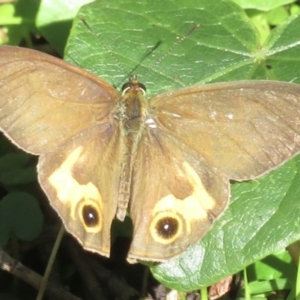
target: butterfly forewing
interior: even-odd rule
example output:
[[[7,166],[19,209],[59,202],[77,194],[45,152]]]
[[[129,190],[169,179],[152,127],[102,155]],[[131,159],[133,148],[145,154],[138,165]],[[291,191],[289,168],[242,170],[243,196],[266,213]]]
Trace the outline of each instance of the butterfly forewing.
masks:
[[[112,121],[109,114],[119,97],[118,93],[107,83],[88,73],[52,57],[39,52],[15,47],[1,47],[0,58],[1,71],[0,76],[0,127],[18,146],[31,153],[39,154],[51,151],[70,138],[79,134],[98,123],[105,123],[107,127]]]
[[[253,179],[276,167],[299,152],[300,148],[300,86],[295,84],[271,81],[241,81],[192,87],[156,96],[151,102],[156,112],[156,122],[178,142],[194,152],[200,159],[204,159],[210,166],[217,168],[218,172],[222,173],[230,179],[239,180]]]

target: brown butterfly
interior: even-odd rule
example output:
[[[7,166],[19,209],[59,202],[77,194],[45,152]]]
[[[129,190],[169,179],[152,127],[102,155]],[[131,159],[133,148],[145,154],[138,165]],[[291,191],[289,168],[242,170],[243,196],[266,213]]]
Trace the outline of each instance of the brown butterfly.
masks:
[[[124,220],[128,208],[134,225],[133,239],[127,258],[156,261],[163,261],[179,254],[206,234],[214,222],[227,207],[230,195],[229,180],[243,181],[257,178],[282,164],[300,151],[300,85],[273,81],[242,81],[194,86],[160,94],[150,99],[146,99],[144,86],[133,77],[120,94],[109,84],[89,73],[60,60],[38,52],[15,47],[3,46],[0,50],[0,126],[2,131],[19,147],[30,153],[40,156],[38,166],[39,181],[49,200],[62,219],[68,231],[72,233],[86,249],[108,256],[110,252],[110,232],[113,219]]]

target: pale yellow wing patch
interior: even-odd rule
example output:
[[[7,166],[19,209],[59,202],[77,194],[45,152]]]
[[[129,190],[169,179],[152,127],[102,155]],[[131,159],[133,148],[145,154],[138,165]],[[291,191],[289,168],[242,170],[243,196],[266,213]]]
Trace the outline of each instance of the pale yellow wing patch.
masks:
[[[72,175],[72,170],[74,166],[80,159],[80,155],[83,151],[83,147],[78,147],[72,152],[67,157],[60,167],[55,170],[49,177],[49,181],[50,183],[56,191],[57,196],[59,200],[70,207],[70,214],[72,219],[76,221],[76,216],[78,212],[82,223],[85,227],[88,232],[99,232],[102,226],[102,222],[99,222],[98,226],[94,226],[92,227],[86,226],[86,222],[84,219],[84,215],[79,212],[83,212],[85,207],[91,206],[97,211],[99,216],[101,216],[102,208],[102,198],[98,189],[91,181],[86,184],[81,184],[77,181],[76,181]]]
[[[202,215],[204,214],[207,215],[207,212],[213,210],[216,205],[216,201],[210,195],[207,191],[202,182],[202,181],[196,171],[192,168],[190,164],[186,162],[183,163],[183,168],[185,172],[186,176],[186,177],[192,186],[193,187],[193,191],[192,195],[186,198],[185,200],[189,202],[189,204],[194,203],[195,205],[195,209],[197,209],[197,213],[191,213],[189,208],[189,213],[193,215],[192,219],[199,219],[198,214]],[[202,210],[203,214],[201,214]]]
[[[174,242],[182,233],[183,224],[182,223],[182,219],[178,215],[184,216],[187,233],[191,233],[192,222],[202,220],[209,220],[211,217],[211,213],[216,205],[216,202],[206,190],[199,176],[188,162],[183,162],[182,166],[184,175],[192,187],[192,193],[184,199],[178,199],[172,194],[167,195],[157,202],[152,212],[153,218],[150,228],[151,236],[158,242],[165,244],[169,244]],[[164,218],[168,218],[177,220],[178,226],[177,232],[169,239],[162,238],[157,234],[156,229],[158,222]]]

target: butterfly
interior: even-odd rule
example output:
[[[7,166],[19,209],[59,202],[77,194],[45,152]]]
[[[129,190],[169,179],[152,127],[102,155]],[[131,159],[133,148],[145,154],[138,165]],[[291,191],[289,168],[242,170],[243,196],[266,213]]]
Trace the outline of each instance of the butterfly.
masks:
[[[255,179],[281,165],[300,151],[300,86],[292,83],[272,81],[242,81],[192,86],[162,93],[147,100],[145,86],[134,76],[123,86],[121,94],[108,83],[90,73],[56,58],[36,51],[2,45],[0,49],[0,128],[13,143],[25,151],[40,156],[37,168],[39,182],[50,202],[61,218],[67,230],[88,250],[109,256],[111,241],[111,224],[115,218],[123,221],[128,211],[133,223],[133,238],[128,254],[128,259],[161,262],[178,255],[202,238],[228,206],[230,195],[229,180],[241,181]]]

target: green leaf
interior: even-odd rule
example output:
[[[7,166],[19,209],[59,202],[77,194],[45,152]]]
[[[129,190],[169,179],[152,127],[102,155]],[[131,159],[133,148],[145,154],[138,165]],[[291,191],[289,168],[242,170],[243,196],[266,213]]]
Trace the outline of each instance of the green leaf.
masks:
[[[19,238],[23,240],[32,240],[37,237],[40,233],[42,228],[43,222],[43,216],[38,204],[35,198],[28,194],[23,192],[14,192],[16,193],[11,193],[4,197],[0,202],[0,246],[3,247],[11,236],[13,234]]]
[[[37,174],[36,169],[36,158],[29,154],[25,153],[14,145],[4,136],[4,134],[0,133],[0,183],[9,186],[31,183],[36,181]]]
[[[0,182],[6,185],[11,185],[24,184],[36,181],[36,167],[31,166],[28,164],[32,161],[32,156],[25,153],[9,153],[0,157]]]
[[[168,90],[200,83],[250,79],[268,79],[290,81],[300,83],[300,41],[299,37],[300,19],[297,15],[290,18],[275,29],[264,44],[260,41],[259,33],[241,8],[229,1],[210,0],[188,1],[144,1],[139,2],[123,1],[100,1],[84,7],[79,14],[80,18],[76,19],[65,52],[68,60],[96,74],[119,88],[128,79],[128,75],[133,70],[147,87],[149,96]],[[229,207],[210,232],[197,244],[189,248],[179,257],[151,268],[154,276],[164,284],[178,290],[194,290],[211,284],[240,270],[254,261],[281,249],[300,237],[300,227],[299,175],[300,159],[296,158],[259,180],[232,184],[232,197]],[[91,31],[81,20],[87,21]]]
[[[195,3],[183,2],[187,8],[181,7],[174,8],[173,2],[167,1],[157,3],[157,11],[151,11],[152,6],[137,5],[132,12],[126,10],[126,2],[122,2],[119,8],[113,6],[105,7],[105,2],[97,3],[88,6],[79,13],[80,17],[85,19],[91,28],[92,32],[84,25],[81,19],[76,19],[66,49],[66,59],[81,66],[120,88],[122,84],[128,80],[128,74],[135,68],[140,80],[146,85],[150,96],[159,92],[198,83],[202,83],[243,79],[262,78],[285,80],[295,80],[289,68],[295,69],[295,62],[300,60],[297,56],[299,41],[296,30],[300,22],[297,16],[289,19],[275,32],[265,45],[259,44],[259,35],[255,28],[249,23],[249,19],[239,7],[227,1],[206,1],[198,2],[198,9],[192,7]],[[201,25],[182,41],[178,43],[178,37],[183,37],[191,31],[197,23]],[[132,21],[122,31],[121,17]],[[162,42],[152,55],[145,57],[158,42]],[[174,14],[178,14],[177,18],[170,18],[170,11]],[[290,55],[294,51],[293,56],[285,58],[286,54]],[[287,72],[281,72],[281,67],[285,68]],[[272,70],[267,69],[269,61]],[[187,16],[193,21],[186,22]],[[273,62],[281,65],[272,66]]]
[[[128,75],[135,67],[140,79],[147,87],[150,95],[166,90],[198,83],[245,78],[251,78],[251,64],[257,64],[255,54],[260,47],[257,33],[245,14],[237,5],[227,1],[205,1],[201,0],[195,8],[195,2],[189,1],[175,4],[171,1],[154,1],[151,5],[144,1],[141,2],[132,9],[132,2],[113,2],[109,6],[102,2],[97,2],[87,6],[79,12],[79,16],[85,19],[93,31],[89,30],[80,19],[76,19],[66,49],[66,58],[75,64],[80,65],[119,87],[128,79]],[[145,57],[160,41],[161,43],[152,54]],[[185,37],[191,30],[193,31],[189,36],[178,42],[178,38]],[[124,17],[127,21],[125,29],[121,21]],[[192,30],[199,23],[199,28]]]
[[[288,14],[287,10],[283,7],[279,7],[277,8],[276,8],[267,13],[267,15],[266,16],[269,23],[269,24],[274,25],[274,26],[279,24],[284,21],[284,20],[288,18],[289,15]]]
[[[40,4],[36,19],[36,25],[40,31],[47,39],[56,49],[62,55],[64,50],[65,45],[73,20],[79,9],[83,5],[94,0],[67,0],[69,1],[61,0],[42,0]]]
[[[2,37],[1,44],[8,43],[12,45],[16,45],[20,43],[20,41],[24,39],[30,44],[29,34],[36,31],[34,26],[36,9],[38,9],[38,2],[34,0],[28,0],[24,1],[17,1],[13,3],[0,4],[0,22],[1,26],[5,26],[3,31],[5,32],[5,38]]]
[[[293,261],[289,253],[285,249],[277,253],[269,256],[261,260],[256,262],[247,268],[248,280],[251,281],[264,281],[275,280],[281,278],[288,278],[289,282],[293,282],[296,276],[297,267]]]
[[[289,4],[291,4],[295,2],[294,0],[263,0],[265,1],[257,0],[232,0],[235,2],[240,6],[245,9],[254,9],[264,11],[269,11],[275,8]]]

